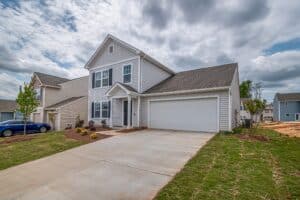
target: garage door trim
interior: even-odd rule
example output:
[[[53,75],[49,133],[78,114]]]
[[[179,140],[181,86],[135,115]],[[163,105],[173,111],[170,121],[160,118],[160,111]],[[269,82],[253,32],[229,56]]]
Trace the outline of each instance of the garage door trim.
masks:
[[[203,96],[185,97],[178,97],[162,98],[152,99],[148,100],[148,104],[147,107],[148,113],[147,126],[150,127],[150,104],[151,102],[160,101],[168,101],[185,100],[202,99],[207,99],[216,98],[217,100],[217,130],[215,131],[219,132],[220,128],[219,115],[219,103],[220,99],[219,95],[212,95],[210,96]]]

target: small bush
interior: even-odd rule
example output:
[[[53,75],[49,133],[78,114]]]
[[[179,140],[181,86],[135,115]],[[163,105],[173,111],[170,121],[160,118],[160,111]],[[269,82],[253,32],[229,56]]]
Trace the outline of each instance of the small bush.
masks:
[[[80,128],[76,128],[76,132],[79,133],[83,132],[82,131]]]
[[[105,119],[103,119],[102,121],[101,119],[101,124],[103,128],[106,128],[107,126],[107,124]]]
[[[90,134],[90,138],[93,139],[97,139],[98,137],[99,136],[95,133],[91,133],[93,134]]]
[[[88,131],[87,130],[83,130],[80,134],[82,135],[80,136],[83,136],[88,135]]]
[[[92,127],[88,130],[92,131],[96,131],[96,128],[94,127]]]
[[[237,127],[233,129],[233,133],[237,134],[241,134],[243,131],[244,130],[240,127]]]

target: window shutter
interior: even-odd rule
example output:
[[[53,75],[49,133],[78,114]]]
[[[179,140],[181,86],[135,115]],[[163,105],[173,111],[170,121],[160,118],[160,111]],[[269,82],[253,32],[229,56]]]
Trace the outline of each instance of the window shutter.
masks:
[[[108,118],[110,118],[111,106],[111,101],[108,101]]]
[[[109,86],[113,85],[112,84],[112,75],[113,69],[111,69],[113,68],[109,69]]]
[[[92,73],[92,88],[95,88],[95,73]]]
[[[91,118],[94,118],[94,102],[92,102],[91,109]]]

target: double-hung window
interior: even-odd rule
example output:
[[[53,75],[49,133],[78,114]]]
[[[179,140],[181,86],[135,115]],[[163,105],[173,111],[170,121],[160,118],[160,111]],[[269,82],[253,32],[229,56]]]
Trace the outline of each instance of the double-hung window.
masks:
[[[100,108],[101,104],[98,102],[97,101],[94,105],[94,117],[96,118],[100,118],[101,110],[101,106]]]
[[[102,102],[102,118],[108,118],[109,116],[109,103],[107,102]]]
[[[106,71],[102,71],[102,87],[108,86],[109,84],[109,70],[104,70]]]
[[[95,74],[95,84],[94,82],[95,86],[96,87],[101,87],[102,76],[102,72],[98,72],[96,73]]]
[[[126,65],[124,66],[123,67],[123,83],[130,83],[131,81],[132,69],[131,65]]]

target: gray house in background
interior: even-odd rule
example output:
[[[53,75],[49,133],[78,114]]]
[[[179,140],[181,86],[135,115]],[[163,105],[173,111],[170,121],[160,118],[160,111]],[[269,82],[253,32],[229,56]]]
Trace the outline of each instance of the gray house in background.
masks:
[[[300,121],[300,93],[277,93],[274,98],[273,107],[274,105],[273,111],[273,115],[274,121]]]
[[[15,100],[8,100],[0,99],[0,122],[3,121],[15,119],[22,119],[22,114],[16,111],[17,109],[17,104]]]

